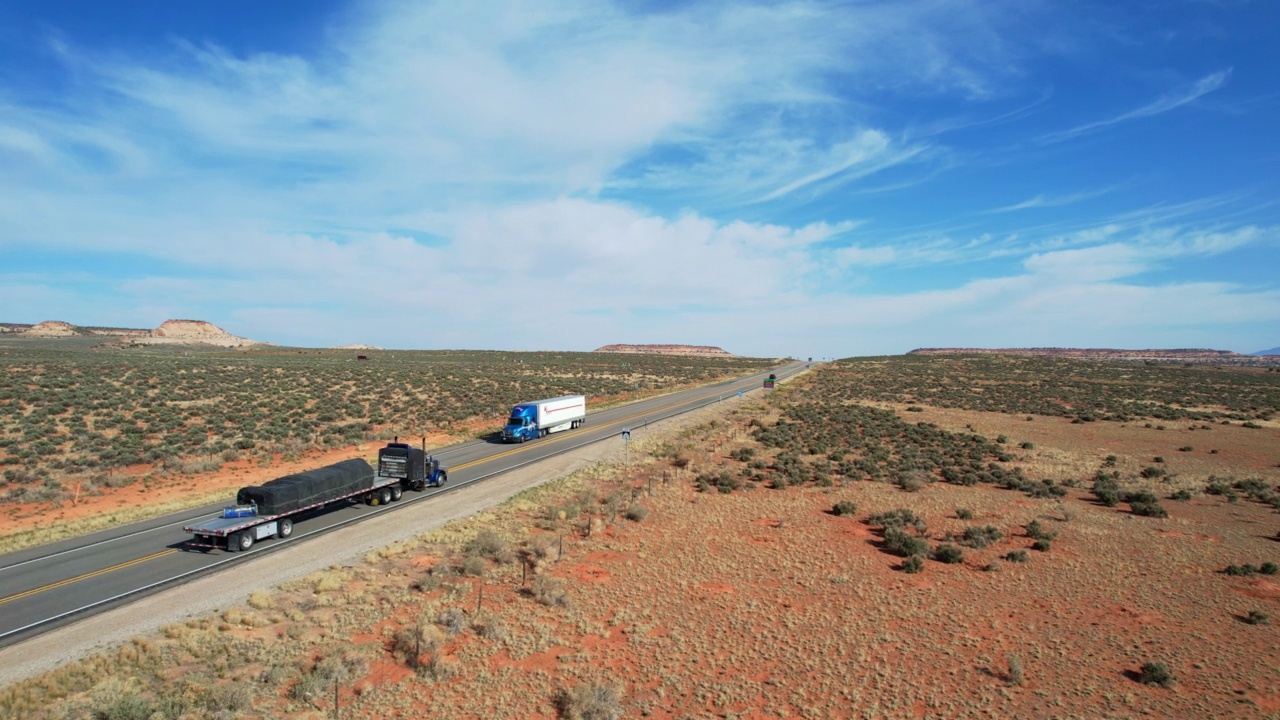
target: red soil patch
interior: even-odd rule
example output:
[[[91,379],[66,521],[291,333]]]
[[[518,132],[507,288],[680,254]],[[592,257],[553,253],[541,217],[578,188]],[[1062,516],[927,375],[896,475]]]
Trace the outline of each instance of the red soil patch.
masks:
[[[578,580],[586,582],[605,583],[611,581],[611,576],[608,570],[597,565],[583,564],[568,567],[566,574]]]

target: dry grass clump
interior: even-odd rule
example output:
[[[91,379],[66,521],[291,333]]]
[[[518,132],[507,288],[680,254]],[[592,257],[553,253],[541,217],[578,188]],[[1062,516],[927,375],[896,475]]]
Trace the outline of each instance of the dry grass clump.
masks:
[[[530,586],[529,592],[535,600],[544,605],[551,607],[566,607],[570,604],[564,581],[558,578],[543,574],[536,576]]]
[[[273,597],[267,590],[257,590],[251,594],[247,601],[248,605],[254,609],[263,610],[275,609],[276,605]]]
[[[571,689],[561,690],[557,697],[557,705],[562,717],[568,720],[617,720],[623,715],[622,694],[615,685],[597,683],[586,683],[575,686]]]

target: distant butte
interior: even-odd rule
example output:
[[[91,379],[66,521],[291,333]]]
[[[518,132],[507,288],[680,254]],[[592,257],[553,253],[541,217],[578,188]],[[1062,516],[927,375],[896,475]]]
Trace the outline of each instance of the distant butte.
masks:
[[[680,345],[666,345],[648,344],[644,345],[612,344],[598,348],[593,352],[608,353],[650,354],[719,357],[735,357],[721,348],[710,346]]]
[[[200,344],[224,347],[244,347],[260,344],[255,341],[229,334],[217,326],[204,321],[176,319],[166,321],[153,330],[108,327],[78,326],[62,321],[46,321],[33,325],[10,323],[0,323],[0,333],[22,337],[61,338],[83,336],[108,336],[134,344]]]
[[[1141,350],[1100,348],[921,348],[909,351],[909,355],[994,354],[1047,357],[1124,362],[1185,363],[1201,365],[1275,365],[1275,359],[1241,354],[1229,351],[1206,349],[1145,349]]]
[[[134,341],[143,344],[204,344],[225,347],[242,347],[257,344],[255,341],[229,334],[214,324],[204,321],[194,320],[172,319],[166,321],[147,335]]]

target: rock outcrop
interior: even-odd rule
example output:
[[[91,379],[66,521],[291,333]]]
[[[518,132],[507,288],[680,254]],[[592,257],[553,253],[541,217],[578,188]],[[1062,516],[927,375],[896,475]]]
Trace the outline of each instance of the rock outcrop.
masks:
[[[644,345],[612,344],[597,349],[593,352],[610,353],[650,354],[698,356],[717,357],[735,357],[719,347],[707,346],[681,345],[656,345],[652,344]]]
[[[23,334],[33,337],[43,337],[47,338],[56,337],[71,337],[78,334],[76,326],[60,321],[43,321],[27,329]]]
[[[204,321],[176,319],[166,321],[149,333],[147,337],[136,338],[132,341],[139,344],[192,344],[211,345],[223,347],[243,347],[258,344],[253,340],[229,334],[214,324]]]
[[[921,348],[910,351],[909,354],[1000,354],[1064,358],[1119,362],[1146,362],[1166,364],[1227,365],[1263,365],[1274,364],[1276,359],[1239,354],[1234,352],[1208,349],[1148,349],[1142,350],[1090,348]]]

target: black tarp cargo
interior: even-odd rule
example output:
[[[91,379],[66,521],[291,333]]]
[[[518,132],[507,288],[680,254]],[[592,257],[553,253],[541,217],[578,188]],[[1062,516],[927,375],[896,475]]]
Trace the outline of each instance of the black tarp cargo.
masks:
[[[373,469],[362,459],[352,459],[324,467],[275,479],[260,486],[246,486],[237,493],[237,504],[257,504],[259,515],[276,515],[292,512],[301,508],[326,502],[372,488],[374,477]]]

